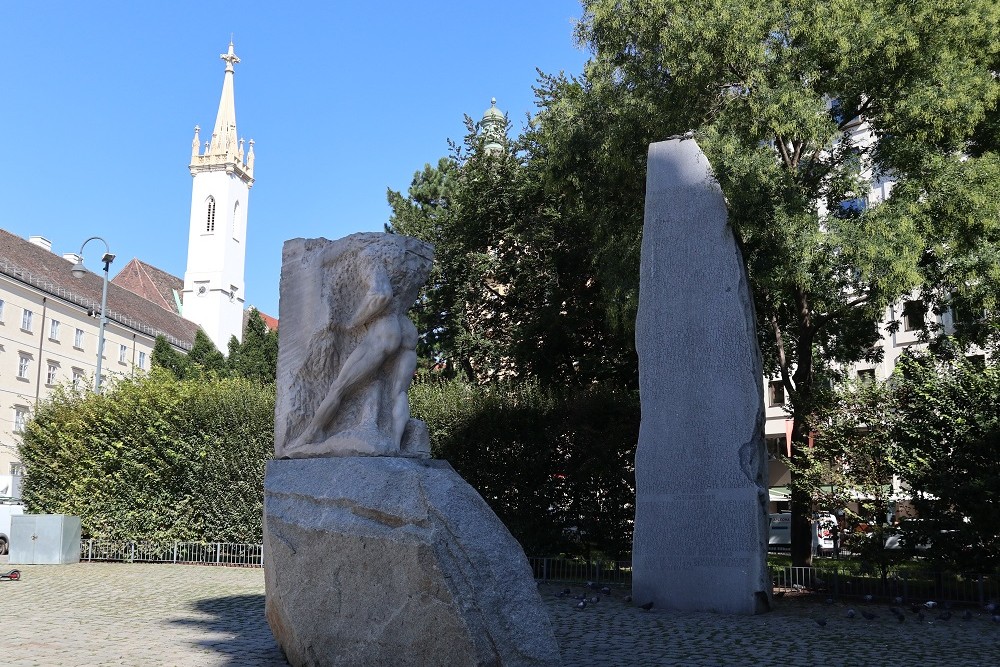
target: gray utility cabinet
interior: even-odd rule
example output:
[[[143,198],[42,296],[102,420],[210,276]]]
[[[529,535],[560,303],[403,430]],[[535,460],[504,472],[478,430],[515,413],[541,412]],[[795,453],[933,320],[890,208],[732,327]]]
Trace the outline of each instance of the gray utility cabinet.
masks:
[[[80,562],[81,522],[79,517],[59,514],[26,514],[11,517],[11,526],[9,564],[59,564],[76,563]]]

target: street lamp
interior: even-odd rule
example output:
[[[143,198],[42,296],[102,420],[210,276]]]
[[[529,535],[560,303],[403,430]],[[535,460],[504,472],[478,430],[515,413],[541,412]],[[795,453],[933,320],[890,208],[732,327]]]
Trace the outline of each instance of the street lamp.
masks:
[[[104,264],[104,272],[98,340],[95,385],[95,392],[100,394],[101,388],[102,362],[104,349],[105,335],[107,297],[110,265],[116,257],[111,253],[107,242],[102,237],[94,236],[84,241],[80,248],[78,262],[72,267],[71,271],[74,277],[81,278],[86,274],[87,270],[83,263],[83,249],[90,241],[99,240],[105,245],[106,251],[101,260]]]

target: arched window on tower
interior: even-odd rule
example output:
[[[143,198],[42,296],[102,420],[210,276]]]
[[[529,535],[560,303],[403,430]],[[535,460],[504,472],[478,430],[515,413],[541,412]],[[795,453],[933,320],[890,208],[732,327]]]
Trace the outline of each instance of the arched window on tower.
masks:
[[[216,203],[214,197],[209,196],[207,203],[207,211],[206,232],[213,233],[215,229],[215,219]]]
[[[234,206],[232,222],[232,236],[234,240],[239,241],[240,239],[241,224],[240,217],[240,203],[238,200]]]

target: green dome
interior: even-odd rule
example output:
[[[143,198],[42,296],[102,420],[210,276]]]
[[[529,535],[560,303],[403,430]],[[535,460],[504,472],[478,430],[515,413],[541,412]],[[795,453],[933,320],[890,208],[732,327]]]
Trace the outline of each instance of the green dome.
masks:
[[[506,121],[503,112],[496,108],[496,98],[491,98],[491,107],[484,112],[481,122],[482,127],[488,127],[496,123],[505,124]]]

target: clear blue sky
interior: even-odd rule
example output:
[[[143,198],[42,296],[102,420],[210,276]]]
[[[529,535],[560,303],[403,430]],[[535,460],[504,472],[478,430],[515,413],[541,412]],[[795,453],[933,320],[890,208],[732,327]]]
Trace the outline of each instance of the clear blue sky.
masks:
[[[0,11],[0,227],[23,237],[36,234],[49,238],[56,253],[75,252],[87,236],[104,236],[118,256],[113,271],[135,256],[182,278],[185,270],[192,179],[187,169],[194,124],[212,131],[223,80],[222,60],[232,32],[239,63],[234,77],[238,134],[256,141],[255,183],[249,199],[246,302],[277,316],[281,245],[289,237],[339,237],[358,231],[380,231],[388,218],[385,189],[405,190],[415,170],[447,153],[447,140],[464,136],[463,113],[479,119],[494,95],[518,131],[534,108],[535,71],[579,73],[588,55],[575,47],[572,30],[582,11],[577,0],[506,0],[502,2],[432,0],[370,2],[247,3],[199,2],[7,2]],[[100,270],[98,247],[91,243],[86,251],[89,269]]]

